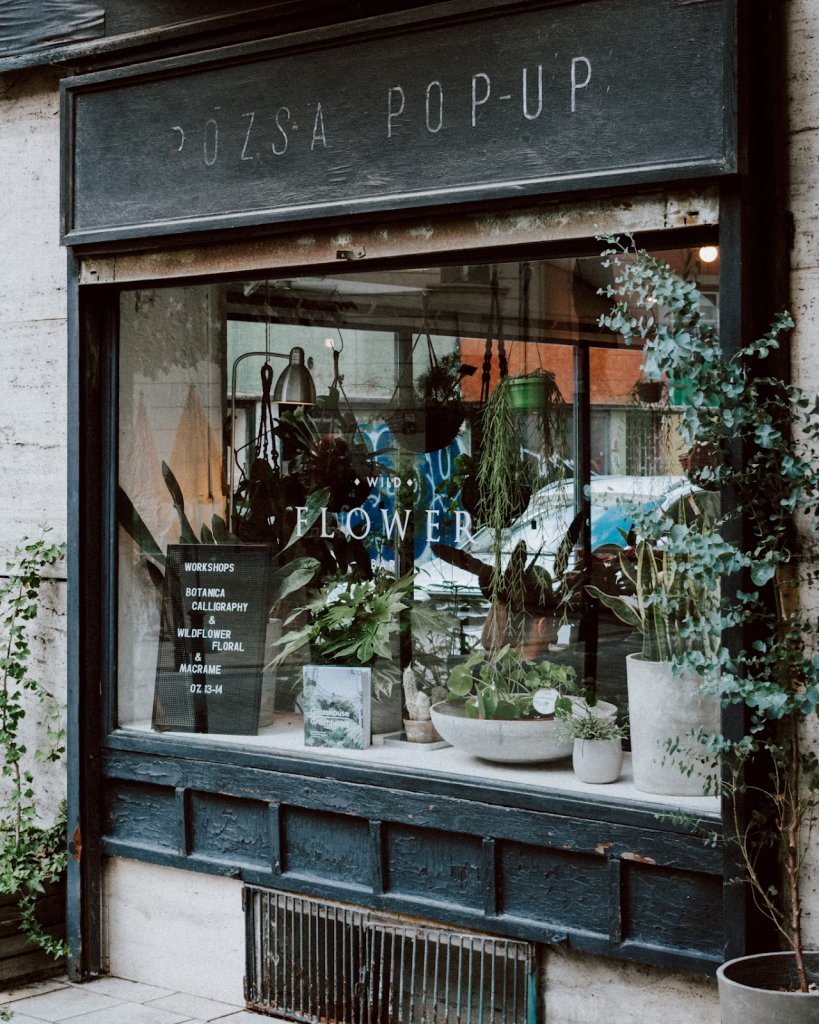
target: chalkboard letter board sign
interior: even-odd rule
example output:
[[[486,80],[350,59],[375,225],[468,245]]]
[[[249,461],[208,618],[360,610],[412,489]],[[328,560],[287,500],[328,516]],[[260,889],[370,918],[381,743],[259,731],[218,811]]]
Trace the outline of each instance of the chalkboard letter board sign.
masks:
[[[725,40],[724,0],[576,0],[562,3],[507,0],[455,0],[427,8],[131,68],[64,79],[64,238],[71,243],[238,226],[648,182],[664,182],[736,171],[732,64]]]
[[[257,734],[268,615],[266,595],[270,566],[270,550],[263,546],[199,545],[172,545],[168,547],[157,667],[153,719],[154,730],[249,735]]]

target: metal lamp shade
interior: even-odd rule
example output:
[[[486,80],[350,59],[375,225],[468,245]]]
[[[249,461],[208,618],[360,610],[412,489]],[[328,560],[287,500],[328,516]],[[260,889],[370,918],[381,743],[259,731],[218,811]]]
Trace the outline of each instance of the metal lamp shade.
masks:
[[[273,402],[297,405],[314,405],[316,401],[316,391],[314,381],[305,363],[305,357],[304,350],[300,347],[295,347],[291,349],[289,362],[276,383],[273,396]]]

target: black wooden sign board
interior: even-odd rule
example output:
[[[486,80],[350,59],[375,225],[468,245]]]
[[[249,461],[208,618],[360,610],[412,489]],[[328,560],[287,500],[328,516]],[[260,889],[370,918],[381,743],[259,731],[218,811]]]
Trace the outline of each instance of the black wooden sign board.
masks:
[[[478,0],[377,19],[367,33],[351,25],[113,72],[65,79],[67,142],[64,231],[70,243],[550,192],[608,185],[699,177],[735,171],[730,80],[724,75],[723,0],[581,0],[565,3],[488,3]]]
[[[204,545],[172,545],[168,548],[156,677],[153,724],[155,730],[242,735],[257,734],[268,615],[266,595],[270,566],[270,549],[262,546]]]

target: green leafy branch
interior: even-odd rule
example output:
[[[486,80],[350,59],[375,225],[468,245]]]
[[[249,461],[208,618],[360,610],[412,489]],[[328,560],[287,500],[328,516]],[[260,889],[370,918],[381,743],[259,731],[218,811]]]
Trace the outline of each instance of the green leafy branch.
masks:
[[[51,543],[44,527],[41,536],[33,540],[25,538],[6,565],[7,574],[0,587],[0,742],[3,749],[2,775],[9,785],[0,820],[0,892],[16,896],[22,916],[21,929],[31,941],[57,958],[68,953],[65,943],[48,935],[35,917],[36,902],[48,882],[56,882],[67,866],[66,819],[64,806],[51,828],[45,828],[37,823],[38,813],[34,797],[34,776],[23,760],[29,752],[18,734],[26,713],[25,703],[39,702],[45,713],[47,744],[45,749],[32,752],[35,763],[60,760],[65,752],[66,733],[62,724],[62,709],[53,695],[30,675],[30,633],[39,611],[41,587],[52,581],[46,572],[65,556],[65,544]]]

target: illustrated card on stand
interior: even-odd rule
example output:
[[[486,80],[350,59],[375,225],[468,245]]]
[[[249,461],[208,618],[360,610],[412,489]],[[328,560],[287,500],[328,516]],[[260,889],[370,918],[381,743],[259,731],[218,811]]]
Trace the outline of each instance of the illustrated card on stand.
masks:
[[[363,749],[371,745],[371,669],[363,667],[325,666],[308,665],[303,668],[304,735],[305,746]]]

